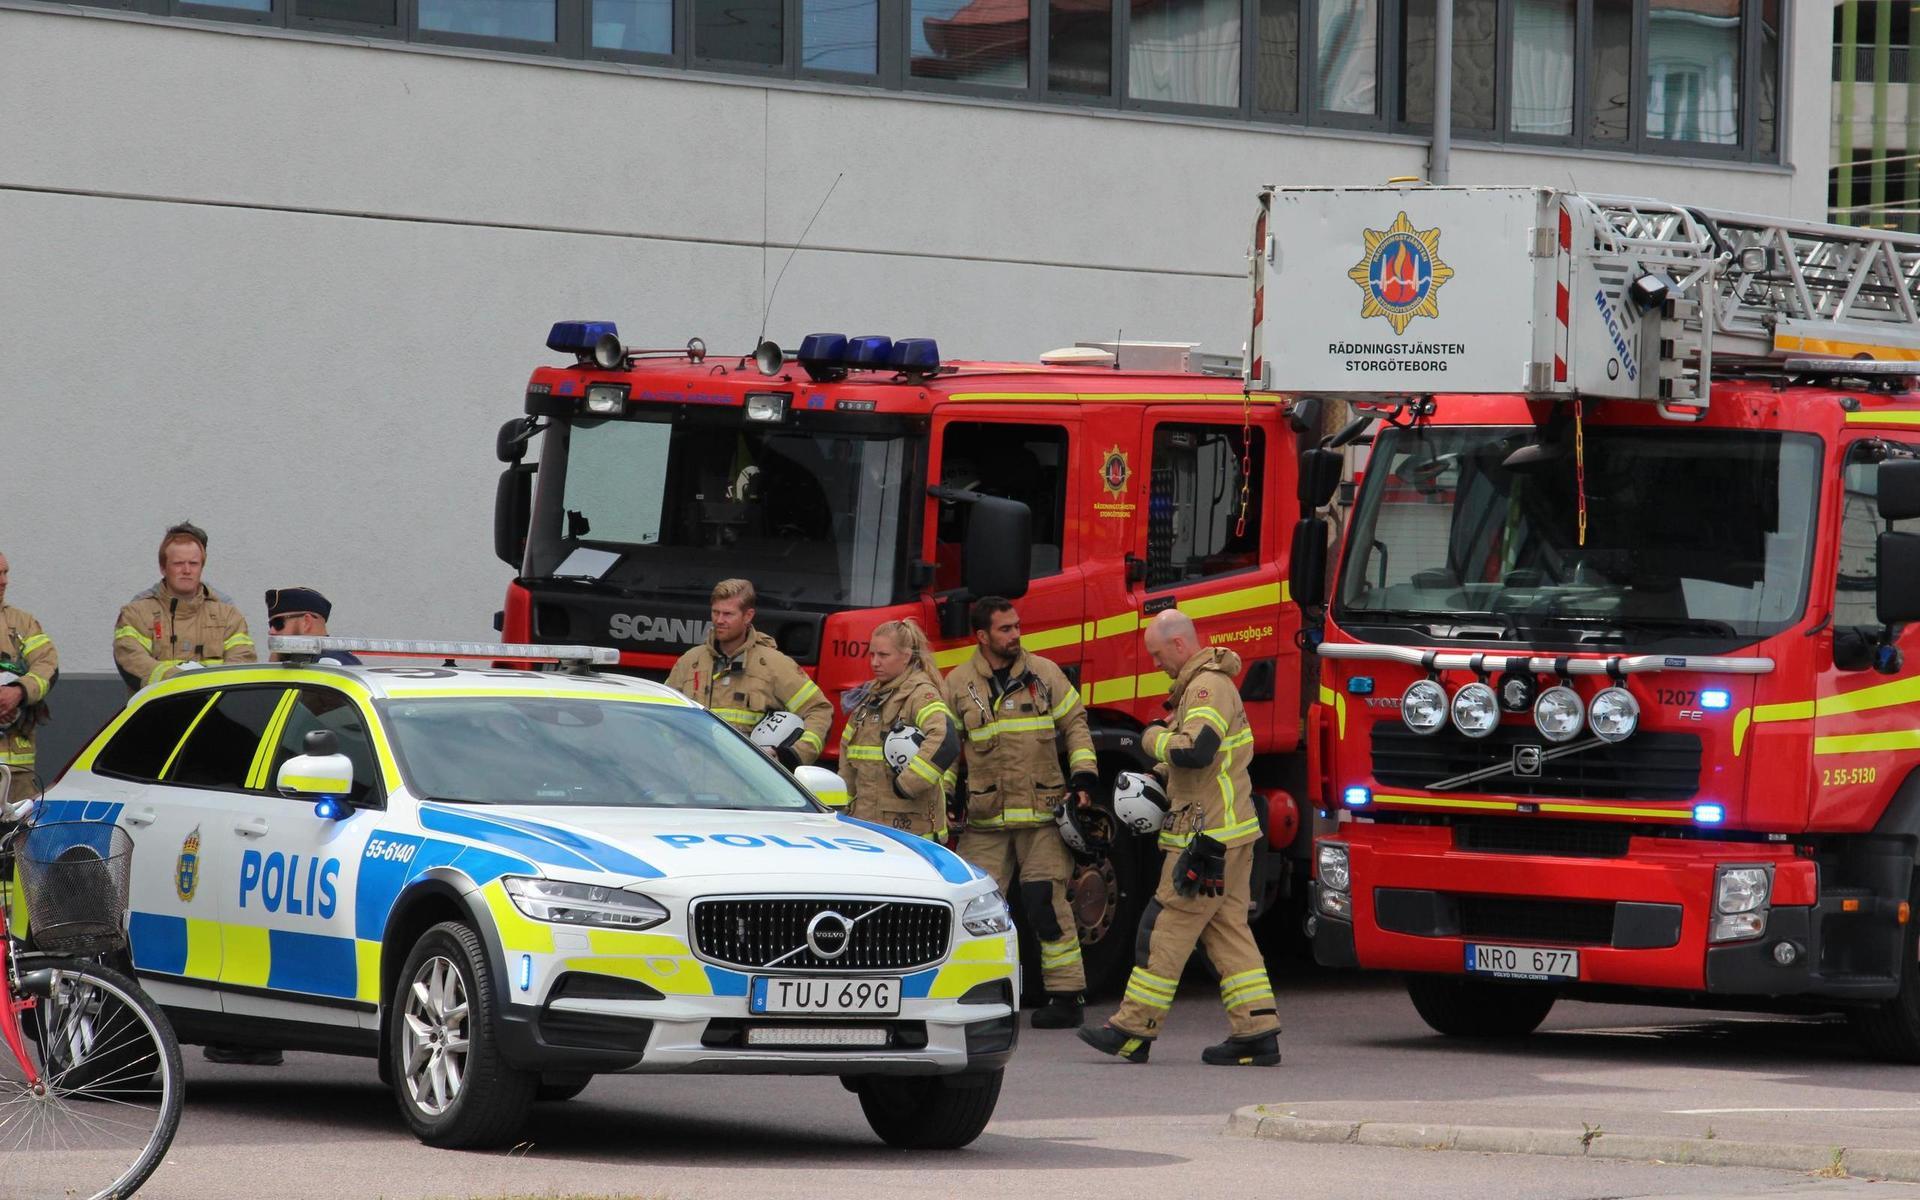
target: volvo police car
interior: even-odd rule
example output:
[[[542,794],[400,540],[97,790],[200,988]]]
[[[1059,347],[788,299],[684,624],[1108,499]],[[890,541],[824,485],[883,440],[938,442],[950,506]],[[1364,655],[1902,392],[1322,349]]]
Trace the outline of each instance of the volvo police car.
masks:
[[[839,815],[816,799],[839,779],[816,767],[791,776],[717,718],[654,682],[588,670],[613,650],[276,637],[277,663],[199,669],[142,689],[47,794],[37,819],[116,822],[135,839],[128,964],[172,1019],[183,1041],[375,1056],[409,1126],[431,1145],[474,1146],[511,1142],[534,1100],[567,1098],[599,1072],[834,1074],[857,1096],[874,1131],[892,1145],[933,1148],[968,1144],[989,1120],[1016,1034],[1017,953],[1008,910],[992,881],[937,844]],[[444,658],[446,665],[322,665],[327,651]],[[453,666],[474,659],[560,663],[567,671]]]

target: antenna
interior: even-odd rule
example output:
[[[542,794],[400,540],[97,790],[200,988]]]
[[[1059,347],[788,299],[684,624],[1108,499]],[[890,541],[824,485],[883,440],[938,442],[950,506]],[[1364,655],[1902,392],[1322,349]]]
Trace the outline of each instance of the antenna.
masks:
[[[766,299],[760,331],[755,340],[756,347],[764,341],[766,326],[777,290],[794,256],[804,243],[814,224],[839,183],[844,176],[844,172],[840,172],[836,177],[800,236],[792,247],[780,273],[776,276],[771,290]]]
[[[1113,369],[1117,371],[1121,369],[1120,359],[1123,337],[1123,328],[1117,326],[1116,333],[1116,337],[1114,345],[1114,358]]]

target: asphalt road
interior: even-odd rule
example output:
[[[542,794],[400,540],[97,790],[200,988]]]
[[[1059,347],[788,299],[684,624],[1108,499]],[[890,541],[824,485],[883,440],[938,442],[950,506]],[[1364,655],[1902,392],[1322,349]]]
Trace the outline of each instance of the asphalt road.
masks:
[[[1430,1036],[1392,980],[1310,973],[1280,984],[1286,1063],[1274,1069],[1204,1067],[1197,1055],[1225,1026],[1211,990],[1191,978],[1147,1067],[1105,1060],[1065,1033],[1025,1033],[992,1126],[972,1148],[944,1154],[906,1154],[883,1147],[868,1132],[855,1099],[831,1079],[600,1077],[576,1100],[539,1108],[514,1152],[456,1153],[422,1148],[405,1131],[369,1062],[292,1054],[282,1068],[217,1067],[189,1048],[188,1112],[170,1158],[142,1196],[188,1200],[240,1198],[697,1197],[1187,1197],[1360,1196],[1429,1197],[1920,1196],[1920,1186],[1768,1170],[1352,1146],[1298,1145],[1226,1135],[1227,1116],[1238,1106],[1260,1103],[1419,1113],[1434,1121],[1510,1124],[1531,1114],[1577,1114],[1597,1125],[1701,1135],[1859,1140],[1920,1148],[1920,1070],[1868,1062],[1854,1050],[1843,1026],[1563,1003],[1540,1035],[1515,1046],[1468,1045]]]

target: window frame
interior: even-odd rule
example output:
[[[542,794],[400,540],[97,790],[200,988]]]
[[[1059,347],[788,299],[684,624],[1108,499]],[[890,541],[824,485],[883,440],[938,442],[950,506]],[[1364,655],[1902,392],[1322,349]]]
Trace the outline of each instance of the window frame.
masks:
[[[380,760],[377,736],[377,718],[371,710],[346,691],[320,683],[304,682],[291,685],[296,695],[287,710],[286,718],[270,727],[266,732],[276,740],[267,759],[267,794],[281,801],[304,804],[306,800],[282,796],[274,784],[281,765],[279,739],[284,735],[287,721],[291,719],[294,710],[300,707],[302,696],[311,693],[323,693],[337,699],[355,712],[365,730],[372,777],[368,794],[363,802],[348,802],[355,811],[385,811],[388,806],[389,797]]]
[[[1060,560],[1058,567],[1049,573],[1029,576],[1032,581],[1054,580],[1082,566],[1082,548],[1076,527],[1077,494],[1071,480],[1076,452],[1076,442],[1080,434],[1078,423],[1040,413],[1014,423],[998,419],[989,414],[964,412],[955,414],[943,424],[940,436],[939,478],[943,478],[954,431],[978,428],[1007,434],[1010,440],[1013,431],[1045,430],[1057,435],[1061,461],[1053,482],[1055,498],[1058,508],[1058,541]],[[938,500],[930,500],[931,520],[935,533],[933,565],[938,566]],[[1046,545],[1036,535],[1032,540],[1033,545]],[[1020,444],[1028,444],[1023,436]]]
[[[233,684],[208,688],[194,695],[208,694],[214,701],[203,716],[213,713],[227,696],[265,692],[279,692],[282,699],[275,702],[276,706],[284,700],[285,693],[294,689],[296,685],[287,682]],[[160,786],[226,794],[279,797],[269,781],[259,789],[249,788],[243,782],[239,787],[182,781],[168,778],[157,778],[148,782]],[[277,727],[272,712],[254,746],[256,759],[262,745]],[[175,760],[191,745],[192,735],[198,731],[198,719],[177,744],[174,754]],[[163,775],[177,763],[170,761],[163,770]]]
[[[173,748],[177,750],[200,712],[221,689],[207,688],[156,697],[127,712],[119,725],[93,755],[91,772],[105,777],[142,785],[160,784],[159,776],[169,764],[167,755],[162,755],[162,762],[153,776],[135,774],[102,765],[102,761],[127,732],[130,725],[161,707],[178,702],[189,715],[185,724],[180,725],[173,735]]]
[[[913,13],[911,0],[903,0],[899,7],[901,18],[894,49],[898,62],[902,89],[911,92],[1029,102],[1042,101],[1045,66],[1044,37],[1048,0],[1025,0],[1028,6],[1027,80],[1024,86],[1013,87],[917,77],[911,73]]]
[[[1167,413],[1149,417],[1142,441],[1145,455],[1146,508],[1151,509],[1155,466],[1154,451],[1163,430],[1183,428],[1222,432],[1231,435],[1245,429],[1258,440],[1250,456],[1256,477],[1249,481],[1251,532],[1251,560],[1247,565],[1229,570],[1155,584],[1146,572],[1150,571],[1152,536],[1149,517],[1142,515],[1140,546],[1147,552],[1142,560],[1143,573],[1140,586],[1145,597],[1157,597],[1188,587],[1195,587],[1271,569],[1271,557],[1267,551],[1269,530],[1266,515],[1271,505],[1272,476],[1266,462],[1273,431],[1266,422],[1255,421],[1245,424],[1226,418],[1213,419],[1195,414]]]
[[[555,39],[550,43],[518,39],[423,29],[420,24],[420,0],[404,0],[407,40],[428,44],[549,58],[584,58],[585,0],[552,0],[555,7]],[[684,6],[684,0],[674,0],[677,15]],[[277,4],[286,0],[273,0]]]

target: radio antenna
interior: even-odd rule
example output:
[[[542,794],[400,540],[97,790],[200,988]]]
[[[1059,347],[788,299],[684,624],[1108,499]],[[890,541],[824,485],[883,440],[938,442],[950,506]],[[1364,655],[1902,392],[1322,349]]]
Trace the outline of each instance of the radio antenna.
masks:
[[[844,172],[840,172],[829,187],[799,238],[792,247],[779,274],[775,277],[773,286],[766,299],[760,331],[755,340],[756,347],[764,340],[767,322],[770,316],[771,307],[781,282],[795,255],[804,243],[818,217],[823,210],[838,184],[844,176]]]

